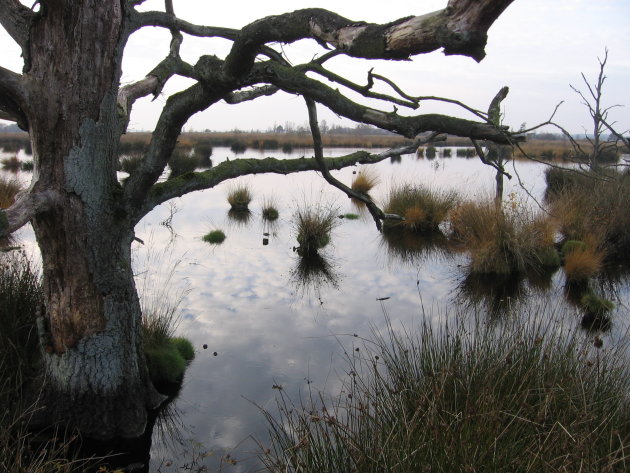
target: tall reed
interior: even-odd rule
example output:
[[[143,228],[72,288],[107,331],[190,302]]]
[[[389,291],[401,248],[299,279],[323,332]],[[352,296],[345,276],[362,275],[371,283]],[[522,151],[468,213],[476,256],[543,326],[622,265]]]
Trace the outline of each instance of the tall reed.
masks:
[[[533,326],[520,322],[501,330],[482,324],[469,328],[460,323],[437,331],[425,323],[416,333],[395,331],[389,323],[385,334],[375,333],[365,344],[347,349],[347,374],[340,396],[331,398],[312,391],[307,399],[295,404],[282,391],[278,400],[279,414],[266,413],[272,444],[260,455],[270,472],[375,472],[482,472],[535,471],[626,472],[630,466],[630,369],[623,355],[624,347],[597,350],[579,332],[563,333],[550,323]]]
[[[421,185],[401,184],[391,188],[384,207],[384,212],[398,215],[404,218],[400,221],[391,220],[385,221],[385,226],[392,228],[400,227],[411,231],[426,232],[437,231],[440,225],[446,218],[449,212],[455,205],[459,199],[456,192],[440,190]]]

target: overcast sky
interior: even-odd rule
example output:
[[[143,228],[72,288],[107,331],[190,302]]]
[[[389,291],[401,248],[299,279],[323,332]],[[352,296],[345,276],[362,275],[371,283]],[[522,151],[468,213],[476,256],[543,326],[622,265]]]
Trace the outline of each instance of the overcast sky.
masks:
[[[602,57],[606,47],[609,51],[604,105],[626,105],[611,111],[611,117],[617,121],[620,132],[630,128],[630,27],[630,0],[516,0],[490,29],[486,57],[480,64],[469,58],[454,56],[445,57],[441,52],[415,56],[412,62],[371,61],[336,58],[327,63],[329,68],[360,83],[365,83],[367,71],[372,67],[379,73],[394,80],[411,95],[434,95],[458,99],[484,111],[501,86],[508,85],[511,92],[504,103],[505,123],[517,129],[523,122],[530,126],[546,120],[558,102],[564,101],[555,120],[576,134],[590,130],[589,117],[578,96],[570,89],[569,84],[585,90],[580,74],[584,72],[593,81],[598,71],[597,57]],[[329,9],[351,19],[382,23],[405,16],[423,14],[445,7],[447,0],[401,1],[378,2],[347,0],[343,2],[328,0],[313,2],[301,0],[265,2],[245,0],[219,3],[206,0],[174,0],[175,11],[180,17],[195,23],[238,28],[261,17],[313,6]],[[305,124],[306,114],[303,99],[281,93],[236,107],[221,103],[191,118],[185,129],[201,130],[264,129],[275,124]],[[158,28],[149,28],[135,33],[128,46],[123,67],[123,82],[130,82],[143,77],[168,51],[169,33]],[[168,84],[162,97],[153,102],[145,98],[136,104],[130,125],[131,129],[150,130],[156,122],[167,95],[188,85],[187,81],[179,80]],[[224,58],[230,43],[223,40],[201,40],[186,36],[182,50],[183,58],[193,63],[200,54],[215,54]],[[19,50],[2,30],[0,36],[0,65],[18,71],[22,68]],[[293,63],[306,61],[322,50],[314,41],[302,41],[282,48]],[[448,113],[465,117],[462,111],[437,104],[425,104],[420,111]],[[320,118],[330,123],[349,123],[320,108]],[[160,9],[163,1],[147,0],[142,9]],[[386,111],[392,107],[384,104]]]

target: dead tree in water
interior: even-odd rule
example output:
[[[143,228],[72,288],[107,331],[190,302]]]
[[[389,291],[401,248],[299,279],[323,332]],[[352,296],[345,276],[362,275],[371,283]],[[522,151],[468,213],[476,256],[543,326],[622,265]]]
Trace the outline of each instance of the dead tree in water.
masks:
[[[314,135],[318,135],[314,111],[316,104],[352,120],[385,129],[413,139],[428,131],[508,144],[515,138],[478,111],[473,121],[437,114],[404,115],[363,105],[347,98],[338,88],[415,111],[423,99],[406,94],[389,79],[370,73],[366,85],[351,82],[326,68],[328,59],[344,55],[358,58],[400,60],[437,50],[483,60],[488,29],[513,0],[450,0],[446,8],[425,15],[405,17],[382,25],[350,20],[317,7],[264,18],[237,29],[192,24],[176,17],[172,0],[165,0],[164,11],[137,11],[143,0],[41,0],[33,10],[17,0],[0,1],[0,24],[22,49],[23,69],[20,74],[0,66],[0,117],[17,122],[30,136],[35,167],[34,180],[28,191],[6,211],[0,211],[0,237],[31,222],[42,255],[45,302],[42,331],[46,399],[51,420],[59,420],[93,437],[138,436],[146,426],[147,410],[161,402],[148,377],[139,327],[141,314],[131,267],[131,245],[136,224],[157,205],[190,192],[209,188],[234,177],[260,173],[290,173],[309,170],[338,169],[359,163],[373,163],[409,150],[401,149],[375,155],[361,151],[337,158],[295,159],[235,159],[200,172],[190,172],[166,182],[158,182],[173,152],[183,126],[191,116],[222,100],[233,105],[281,91],[306,98]],[[125,133],[133,105],[139,98],[159,95],[167,82],[177,75],[191,80],[193,85],[167,98],[141,163],[122,184],[116,174],[120,136]],[[172,35],[169,52],[144,78],[124,86],[120,84],[123,53],[130,37],[152,27],[166,28]],[[194,64],[181,59],[180,48],[185,35],[230,40],[231,48],[227,56],[203,55]],[[312,38],[325,48],[325,53],[304,64],[292,65],[274,44],[290,43]],[[376,81],[390,85],[390,95],[374,91]],[[373,214],[377,220],[385,217],[374,205]]]

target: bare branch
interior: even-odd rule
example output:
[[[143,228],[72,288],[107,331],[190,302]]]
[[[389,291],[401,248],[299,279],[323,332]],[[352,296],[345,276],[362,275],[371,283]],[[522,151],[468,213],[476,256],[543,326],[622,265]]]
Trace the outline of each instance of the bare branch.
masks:
[[[387,84],[398,94],[405,99],[415,103],[416,103],[420,100],[416,97],[413,97],[407,94],[396,84],[391,80],[381,75],[373,73],[373,69],[371,69],[368,74],[368,82],[371,83],[375,79],[381,80]]]
[[[2,0],[0,3],[0,23],[17,44],[21,47],[24,54],[27,45],[30,25],[35,15],[30,9],[24,6],[17,0]]]
[[[128,122],[134,102],[139,98],[147,96],[151,94],[156,97],[160,94],[165,84],[172,76],[176,74],[188,77],[195,77],[193,68],[179,58],[178,54],[172,52],[142,80],[124,86],[119,89],[117,100],[118,105],[122,118]]]
[[[478,61],[483,59],[488,29],[513,0],[451,0],[446,9],[420,16],[403,18],[383,25],[352,21],[323,9],[305,9],[281,15],[267,17],[247,25],[240,32],[226,61],[226,74],[233,76],[241,76],[249,70],[262,46],[271,42],[293,42],[301,39],[312,38],[324,46],[329,44],[350,56],[374,59],[408,59],[411,55],[427,53],[444,47],[444,54],[468,55]]]
[[[135,12],[130,21],[130,34],[144,27],[151,26],[162,27],[181,32],[192,36],[209,38],[216,37],[232,40],[236,39],[239,33],[237,29],[192,24],[167,13],[155,11],[141,13]],[[277,61],[288,66],[287,62],[282,55],[273,49],[265,46],[259,52],[273,60]]]
[[[509,144],[515,141],[521,141],[525,139],[517,133],[509,133],[506,127],[498,127],[488,123],[483,123],[437,114],[429,114],[407,117],[381,111],[358,104],[350,100],[339,92],[318,81],[277,64],[268,62],[256,64],[252,72],[253,77],[260,76],[259,81],[272,83],[285,91],[309,97],[326,106],[337,114],[358,122],[371,124],[383,129],[389,130],[412,139],[422,132],[433,131],[459,136],[477,139],[487,139],[498,143]]]
[[[150,94],[155,94],[160,84],[159,79],[155,76],[148,76],[143,79],[134,83],[126,85],[120,88],[118,94],[117,101],[120,111],[126,119],[128,121],[133,104],[139,98],[144,97]]]
[[[343,192],[350,198],[354,198],[364,203],[372,216],[379,232],[382,228],[381,220],[389,219],[392,220],[400,220],[404,219],[400,215],[385,214],[372,200],[367,194],[356,192],[332,176],[327,167],[323,154],[323,146],[317,118],[316,104],[312,99],[305,97],[308,110],[309,122],[312,136],[314,149],[314,158],[324,179],[330,184]]]
[[[27,101],[26,94],[22,85],[22,76],[7,69],[0,67],[0,109],[11,121],[15,121],[23,128],[27,128],[27,121],[25,113],[27,106]]]
[[[185,21],[165,12],[155,11],[135,13],[132,18],[132,32],[146,26],[156,26],[170,29],[174,29],[192,36],[201,37],[218,37],[230,40],[235,40],[239,31],[231,28],[196,25]]]
[[[37,193],[26,193],[17,198],[15,203],[5,210],[0,209],[0,237],[8,235],[22,227],[32,219],[37,214],[50,209],[57,199],[57,195],[52,189]]]
[[[370,91],[373,85],[371,70],[368,75],[368,83],[364,86],[359,85],[326,69],[316,61],[301,66],[297,66],[296,69],[305,71],[307,70],[319,74],[329,80],[335,82],[361,94],[366,97],[378,99],[393,103],[413,109],[418,109],[418,101],[406,96],[406,100],[402,100],[398,98],[383,94]],[[383,78],[385,80],[398,90],[400,90],[393,82]],[[373,75],[380,78],[381,76]]]
[[[237,159],[223,162],[206,171],[190,173],[171,180],[153,185],[147,199],[137,213],[136,219],[139,220],[156,206],[171,199],[182,196],[191,192],[212,188],[224,181],[241,176],[269,173],[285,175],[306,171],[320,171],[320,166],[315,160],[302,157],[297,159],[278,159],[274,158],[256,159]],[[412,153],[417,149],[417,142],[412,145],[392,149],[379,153],[372,154],[365,151],[358,151],[344,156],[324,159],[328,170],[336,170],[359,164],[370,164],[379,162],[394,156]]]
[[[274,94],[279,90],[276,86],[268,85],[244,91],[231,93],[224,98],[224,101],[229,104],[238,104],[243,102],[250,101],[263,96],[270,96]]]
[[[609,131],[617,140],[621,141],[624,145],[630,149],[630,140],[628,137],[624,137],[622,133],[618,132],[614,127],[605,120],[603,120],[603,122],[606,127]]]

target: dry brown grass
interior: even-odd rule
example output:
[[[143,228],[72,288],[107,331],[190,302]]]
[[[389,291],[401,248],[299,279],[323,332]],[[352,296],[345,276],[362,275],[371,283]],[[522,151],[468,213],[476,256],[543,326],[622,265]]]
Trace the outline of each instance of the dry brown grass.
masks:
[[[22,188],[17,180],[1,176],[0,177],[0,208],[5,209],[9,207],[14,203],[16,195]]]
[[[420,185],[404,184],[393,186],[389,193],[384,208],[385,212],[402,216],[405,220],[399,221],[393,220],[384,222],[390,228],[399,227],[410,231],[425,232],[437,231],[440,225],[446,218],[449,212],[456,204],[459,198],[455,192],[439,190]]]
[[[379,183],[379,179],[375,172],[372,168],[362,168],[358,173],[353,180],[351,186],[352,190],[365,194],[368,194],[369,191]]]
[[[630,181],[627,174],[619,173],[607,177],[607,179],[583,179],[569,187],[552,195],[549,207],[554,218],[557,222],[560,231],[566,240],[579,240],[589,244],[593,248],[605,251],[607,257],[616,258],[626,258],[630,251],[630,198]]]
[[[514,156],[516,158],[526,158],[526,155],[534,158],[546,160],[556,160],[567,159],[575,155],[574,149],[569,140],[566,139],[562,140],[529,140],[520,145],[522,150],[515,149]],[[585,141],[581,140],[577,142],[586,150],[589,144]]]
[[[572,281],[583,281],[594,276],[600,272],[602,268],[604,258],[604,254],[600,251],[589,248],[578,248],[565,255],[564,264],[564,269],[567,280]]]
[[[450,214],[451,236],[470,252],[470,273],[505,275],[537,270],[541,267],[558,267],[559,257],[553,245],[555,229],[551,221],[526,209],[521,207],[511,200],[502,206],[498,206],[491,200],[484,202],[463,202]]]

